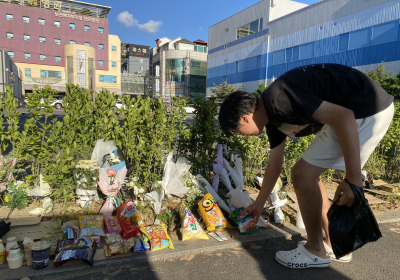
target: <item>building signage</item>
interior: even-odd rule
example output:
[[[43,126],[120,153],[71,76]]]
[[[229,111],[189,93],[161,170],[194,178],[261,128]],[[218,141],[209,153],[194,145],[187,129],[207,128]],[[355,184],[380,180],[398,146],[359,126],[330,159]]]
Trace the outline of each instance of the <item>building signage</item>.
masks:
[[[86,51],[84,50],[79,50],[78,48],[77,53],[77,84],[80,86],[85,88],[86,86]]]
[[[160,66],[158,65],[156,65],[156,77],[159,77],[160,75]]]
[[[55,12],[55,16],[58,17],[62,17],[67,18],[76,19],[87,22],[99,23],[99,19],[97,18],[93,18],[91,17],[74,14],[58,12]]]
[[[129,55],[132,56],[144,57],[149,58],[149,47],[140,45],[136,45],[130,44],[129,47]]]
[[[160,86],[159,88],[160,82],[159,84],[159,79],[156,79],[156,92],[158,93],[160,90]]]
[[[170,103],[171,99],[168,97],[164,97],[163,99],[163,103]]]

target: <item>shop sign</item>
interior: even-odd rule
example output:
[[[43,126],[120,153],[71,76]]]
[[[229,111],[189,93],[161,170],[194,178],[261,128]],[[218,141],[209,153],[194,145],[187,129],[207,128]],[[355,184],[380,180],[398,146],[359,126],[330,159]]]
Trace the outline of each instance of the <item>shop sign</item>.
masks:
[[[170,98],[164,97],[163,99],[163,103],[170,103]]]
[[[158,64],[156,67],[156,76],[159,77],[160,75],[160,67]]]
[[[156,92],[158,93],[160,90],[159,86],[160,82],[159,84],[159,79],[156,79]]]

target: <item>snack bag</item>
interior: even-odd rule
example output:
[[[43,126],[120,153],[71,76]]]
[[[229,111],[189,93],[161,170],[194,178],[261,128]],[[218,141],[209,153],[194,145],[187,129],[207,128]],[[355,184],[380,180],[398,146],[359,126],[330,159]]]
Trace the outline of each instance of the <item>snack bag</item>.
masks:
[[[109,234],[121,234],[122,231],[121,228],[120,224],[117,217],[115,216],[111,216],[113,217],[105,217],[104,219],[105,227],[108,235]]]
[[[102,215],[84,215],[82,216],[78,216],[80,229],[81,230],[79,238],[80,237],[101,236],[105,236],[104,227],[104,216]]]
[[[259,229],[256,224],[255,221],[251,218],[249,214],[245,212],[243,207],[235,210],[230,213],[230,217],[234,220],[238,227],[240,234],[246,234],[253,233],[259,231]]]
[[[197,220],[193,215],[186,207],[186,206],[183,202],[180,208],[180,215],[182,223],[182,229],[181,227],[182,237],[182,241],[188,240],[193,238],[204,239],[209,239],[208,237],[199,224]]]
[[[136,252],[144,252],[150,250],[150,246],[149,246],[148,242],[142,241],[144,240],[134,238],[134,244],[133,251]]]
[[[121,226],[122,230],[122,234],[123,238],[127,238],[137,234],[140,232],[139,227],[144,226],[144,223],[139,215],[135,205],[132,200],[129,200],[119,208],[116,215]]]
[[[198,210],[207,227],[208,232],[209,231],[213,231],[217,229],[218,228],[231,228],[231,226],[228,221],[226,221],[219,207],[216,203],[216,202],[210,193],[207,193],[204,197],[198,204]]]
[[[130,238],[126,240],[122,239],[123,238],[114,241],[112,244],[107,244],[104,248],[106,257],[109,257],[116,254],[121,253],[126,253],[133,247],[135,243],[133,237]]]
[[[151,247],[151,251],[154,251],[162,249],[169,247],[169,248],[174,249],[173,243],[172,242],[167,232],[166,228],[164,224],[160,224],[158,225],[154,225],[143,227],[140,228],[140,231],[144,233],[149,238]]]
[[[70,240],[59,240],[57,247],[59,251],[56,256],[53,265],[54,269],[55,268],[60,266],[66,262],[71,259],[80,259],[87,263],[88,265],[93,266],[94,256],[96,252],[97,247],[97,243],[92,241],[88,238],[79,238],[74,241]]]

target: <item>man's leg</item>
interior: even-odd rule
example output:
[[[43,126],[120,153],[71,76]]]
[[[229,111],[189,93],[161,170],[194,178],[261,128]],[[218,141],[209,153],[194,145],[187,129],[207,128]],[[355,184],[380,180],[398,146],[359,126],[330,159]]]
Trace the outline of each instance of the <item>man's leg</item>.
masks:
[[[329,235],[329,222],[327,216],[328,211],[330,207],[330,205],[328,195],[325,187],[321,179],[319,179],[318,184],[321,192],[322,198],[322,226],[326,236],[325,243],[328,247],[332,248]]]
[[[308,240],[305,246],[307,250],[318,257],[326,259],[330,258],[326,253],[323,243],[323,237],[321,229],[323,226],[323,220],[322,216],[323,202],[321,191],[318,183],[319,181],[319,177],[326,169],[311,165],[301,158],[292,169],[292,179],[297,198],[300,208],[301,213],[306,229]]]

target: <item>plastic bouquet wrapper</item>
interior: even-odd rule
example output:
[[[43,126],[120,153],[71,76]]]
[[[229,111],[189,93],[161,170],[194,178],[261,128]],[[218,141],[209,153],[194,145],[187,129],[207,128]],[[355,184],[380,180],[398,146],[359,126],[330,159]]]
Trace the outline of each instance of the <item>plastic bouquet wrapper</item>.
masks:
[[[145,193],[144,200],[149,201],[151,201],[153,205],[154,211],[156,215],[160,214],[162,204],[161,202],[163,198],[163,194],[164,193],[160,194],[155,190],[151,192],[146,194]],[[157,219],[156,218],[155,224],[159,224],[161,222]]]
[[[173,195],[181,198],[189,192],[189,188],[184,186],[184,181],[182,175],[185,172],[189,171],[191,165],[186,159],[182,157],[178,158],[176,163],[173,162],[173,156],[172,152],[167,155],[166,163],[164,168],[163,177],[161,183],[165,195],[169,196]]]
[[[191,239],[209,239],[205,232],[204,231],[201,227],[197,220],[189,210],[184,203],[182,203],[179,211],[181,219],[182,226],[181,230],[182,234],[182,241],[188,240]]]
[[[281,223],[281,225],[284,221],[284,215],[282,209],[283,208],[285,208],[284,204],[285,205],[287,201],[287,199],[285,199],[281,200],[279,197],[277,192],[275,191],[273,191],[270,196],[272,202],[272,206],[267,209],[275,209],[274,212],[274,217],[275,223]]]
[[[107,235],[107,239],[106,243],[108,244],[104,247],[106,257],[108,257],[121,253],[127,253],[134,245],[134,241],[133,237],[130,238],[125,240],[119,235]]]
[[[342,206],[337,205],[337,201],[333,203],[328,212],[329,228],[329,233],[331,240],[332,248],[336,258],[340,258],[354,251],[368,243],[377,241],[382,236],[377,222],[368,202],[365,198],[363,189],[352,184],[345,180],[350,186],[355,197],[354,203],[352,207]]]
[[[117,217],[120,224],[122,230],[122,234],[123,238],[127,238],[136,235],[136,234],[140,233],[140,227],[145,226],[145,225],[140,216],[135,204],[134,204],[132,200],[128,200],[127,202],[120,207],[117,211]]]
[[[204,197],[198,204],[198,211],[200,215],[205,223],[208,231],[213,231],[217,229],[218,228],[231,228],[231,226],[227,220],[225,218],[218,205],[217,205],[215,200],[210,193],[207,193]]]
[[[134,244],[133,251],[136,252],[143,252],[148,251],[150,250],[150,246],[149,243],[140,239],[134,238]]]
[[[56,256],[53,265],[54,268],[58,267],[62,265],[69,260],[74,259],[80,259],[92,267],[95,253],[97,248],[97,243],[92,241],[90,238],[80,238],[70,243],[68,239],[66,243],[65,240],[60,240],[57,246],[60,250]]]
[[[250,215],[244,211],[244,208],[239,208],[231,212],[230,217],[237,225],[239,230],[240,235],[241,234],[248,234],[253,233],[259,231],[259,229],[256,224],[256,222],[252,219]]]
[[[218,144],[217,147],[217,157],[216,155],[215,162],[217,162],[213,164],[213,170],[216,175],[213,180],[212,185],[213,189],[216,191],[218,191],[219,181],[219,175],[222,171],[224,167],[223,162],[223,149],[222,144]]]
[[[105,217],[104,220],[106,231],[107,234],[121,234],[122,230],[119,222],[117,217],[115,216],[111,216],[113,217]]]
[[[100,140],[97,140],[96,144],[92,153],[91,160],[95,162],[97,166],[102,166],[103,164],[103,157],[107,154],[109,154],[116,150],[117,148],[113,143],[112,141],[106,141],[105,143],[103,139],[98,139]]]
[[[162,250],[160,249],[169,248],[174,249],[174,247],[170,237],[167,232],[166,228],[164,224],[160,224],[158,225],[153,225],[142,227],[141,226],[140,231],[144,233],[146,235],[150,242],[151,247],[151,251]]]
[[[83,215],[77,217],[79,221],[80,231],[80,237],[101,236],[105,236],[104,227],[104,216],[102,215]]]

